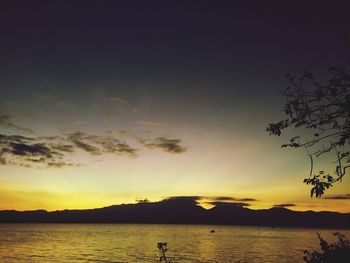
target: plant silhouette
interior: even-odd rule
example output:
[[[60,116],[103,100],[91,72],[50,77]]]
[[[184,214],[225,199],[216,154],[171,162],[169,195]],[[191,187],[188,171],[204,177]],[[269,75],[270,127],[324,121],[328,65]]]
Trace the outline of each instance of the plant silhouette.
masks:
[[[321,252],[315,250],[311,251],[305,250],[304,253],[304,261],[308,263],[344,263],[349,262],[350,258],[350,241],[343,235],[337,232],[332,234],[338,239],[335,243],[330,244],[325,240],[318,234],[318,237],[320,241]]]
[[[291,138],[289,142],[280,147],[305,148],[310,159],[310,170],[309,177],[304,179],[304,183],[312,186],[311,191],[311,196],[321,197],[328,188],[332,187],[334,183],[341,182],[343,177],[346,175],[346,171],[350,166],[350,72],[342,67],[329,68],[330,76],[327,83],[321,84],[316,81],[311,73],[305,72],[300,78],[287,74],[290,84],[285,90],[283,94],[287,101],[285,105],[284,112],[287,116],[287,118],[276,123],[269,124],[266,130],[271,135],[281,136],[283,130],[290,127],[297,129],[302,130],[300,134]],[[334,175],[321,171],[314,173],[314,159],[331,153],[334,154],[335,171]]]
[[[159,242],[157,243],[157,247],[159,250],[160,254],[160,258],[159,262],[170,263],[174,262],[173,261],[173,258],[169,259],[166,255],[166,253],[168,250],[167,246],[167,242]]]

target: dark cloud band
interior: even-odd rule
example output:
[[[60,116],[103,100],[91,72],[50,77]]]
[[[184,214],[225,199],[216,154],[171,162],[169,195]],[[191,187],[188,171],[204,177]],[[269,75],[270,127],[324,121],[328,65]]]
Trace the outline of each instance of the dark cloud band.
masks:
[[[227,196],[172,196],[163,200],[163,201],[184,202],[189,202],[198,204],[200,203],[204,203],[216,206],[218,205],[222,206],[223,205],[232,205],[242,207],[250,206],[249,202],[253,202],[257,201],[257,199],[251,198],[238,198]]]
[[[79,150],[82,150],[92,155],[99,155],[105,153],[109,153],[121,155],[136,155],[137,150],[131,147],[125,142],[119,140],[110,135],[91,135],[80,132],[74,132],[76,133],[67,134],[63,136],[41,137],[29,137],[17,135],[10,135],[0,134],[0,164],[4,165],[9,164],[18,165],[28,167],[40,165],[51,167],[60,167],[77,165],[66,161],[66,157]]]
[[[156,148],[161,149],[166,152],[171,153],[182,153],[188,150],[187,149],[187,148],[180,145],[181,144],[181,140],[177,139],[169,139],[165,137],[159,137],[150,142],[140,139],[140,141],[145,147],[153,149]]]
[[[338,195],[328,196],[324,197],[324,199],[335,200],[350,200],[350,194],[346,194],[342,195]]]
[[[229,206],[233,207],[231,206],[242,207],[246,207],[250,206],[250,204],[245,202],[223,202],[217,201],[213,201],[211,202],[206,202],[204,203],[216,206]]]
[[[38,138],[29,137],[14,135],[8,135],[0,134],[0,163],[4,165],[7,164],[11,164],[29,167],[33,165],[38,165],[43,164],[49,166],[53,166],[60,167],[73,164],[63,161],[64,154],[63,152],[51,146],[48,142]]]
[[[19,135],[12,135],[0,134],[0,164],[4,165],[8,164],[24,166],[27,167],[43,165],[49,167],[56,167],[73,166],[73,163],[66,161],[66,158],[76,152],[81,151],[85,152],[91,155],[98,155],[107,154],[124,155],[133,157],[137,156],[138,149],[131,147],[128,143],[113,136],[110,132],[100,135],[94,135],[79,131],[68,133],[59,136],[41,137],[30,137]],[[180,140],[168,139],[161,137],[156,139],[153,143],[145,143],[143,139],[139,139],[146,148],[160,148],[167,152],[174,153],[181,153],[187,149],[179,145]]]
[[[294,207],[297,205],[295,204],[289,203],[286,203],[282,204],[276,204],[272,206],[275,208],[283,208],[290,207]]]

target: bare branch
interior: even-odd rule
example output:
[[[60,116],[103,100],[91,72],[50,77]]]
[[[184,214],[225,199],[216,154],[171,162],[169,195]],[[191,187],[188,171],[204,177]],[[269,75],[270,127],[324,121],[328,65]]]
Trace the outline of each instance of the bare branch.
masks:
[[[276,135],[280,136],[283,130],[292,126],[296,129],[302,129],[301,134],[305,137],[303,143],[301,135],[291,138],[289,144],[283,144],[282,147],[291,147],[295,148],[304,147],[310,159],[310,170],[309,177],[303,181],[312,186],[311,193],[311,197],[315,194],[317,198],[323,195],[325,190],[332,187],[333,183],[341,181],[350,165],[344,165],[345,157],[350,157],[350,72],[341,67],[336,67],[329,70],[330,78],[326,84],[322,85],[315,81],[313,75],[305,71],[301,77],[297,78],[293,75],[287,74],[290,84],[282,94],[287,100],[284,111],[288,118],[276,123],[269,124],[266,130],[272,135]],[[314,157],[319,157],[325,154],[329,154],[335,149],[336,160],[335,178],[329,174],[325,175],[324,171],[321,171],[317,174],[313,174],[314,168]],[[313,132],[312,136],[305,136]],[[321,148],[316,148],[321,144]],[[347,159],[346,163],[350,163]]]

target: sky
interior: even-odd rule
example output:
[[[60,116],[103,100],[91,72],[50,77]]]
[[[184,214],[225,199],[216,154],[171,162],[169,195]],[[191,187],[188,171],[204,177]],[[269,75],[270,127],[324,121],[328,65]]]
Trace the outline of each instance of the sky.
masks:
[[[202,196],[203,206],[210,207],[208,200],[247,201],[251,209],[261,209],[281,205],[296,210],[324,210],[350,212],[350,178],[345,177],[342,183],[337,184],[320,199],[310,198],[310,187],[301,182],[308,175],[310,163],[305,151],[280,147],[296,131],[290,131],[280,137],[269,136],[265,129],[268,124],[285,118],[282,111],[285,101],[281,93],[288,84],[286,73],[300,75],[307,68],[321,81],[326,79],[329,66],[349,64],[349,4],[344,1],[102,1],[4,1],[0,10],[0,143],[2,148],[0,158],[0,208],[21,210],[42,209],[48,210],[93,208],[147,199],[155,201],[174,196]],[[332,169],[329,159],[318,159],[317,166]]]

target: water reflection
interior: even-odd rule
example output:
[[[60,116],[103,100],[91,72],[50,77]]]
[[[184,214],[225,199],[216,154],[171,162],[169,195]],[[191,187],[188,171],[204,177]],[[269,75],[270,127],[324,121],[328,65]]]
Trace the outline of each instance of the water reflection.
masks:
[[[338,230],[300,229],[286,228],[249,227],[233,226],[215,226],[215,233],[210,232],[214,226],[166,225],[85,224],[0,224],[0,262],[157,262],[159,254],[156,246],[158,242],[168,242],[169,256],[175,256],[177,262],[276,262],[280,261],[285,262],[303,262],[302,258],[304,249],[318,248],[318,240],[316,235],[317,231],[325,238],[329,240],[335,240],[331,233]],[[350,237],[350,230],[339,230]]]

